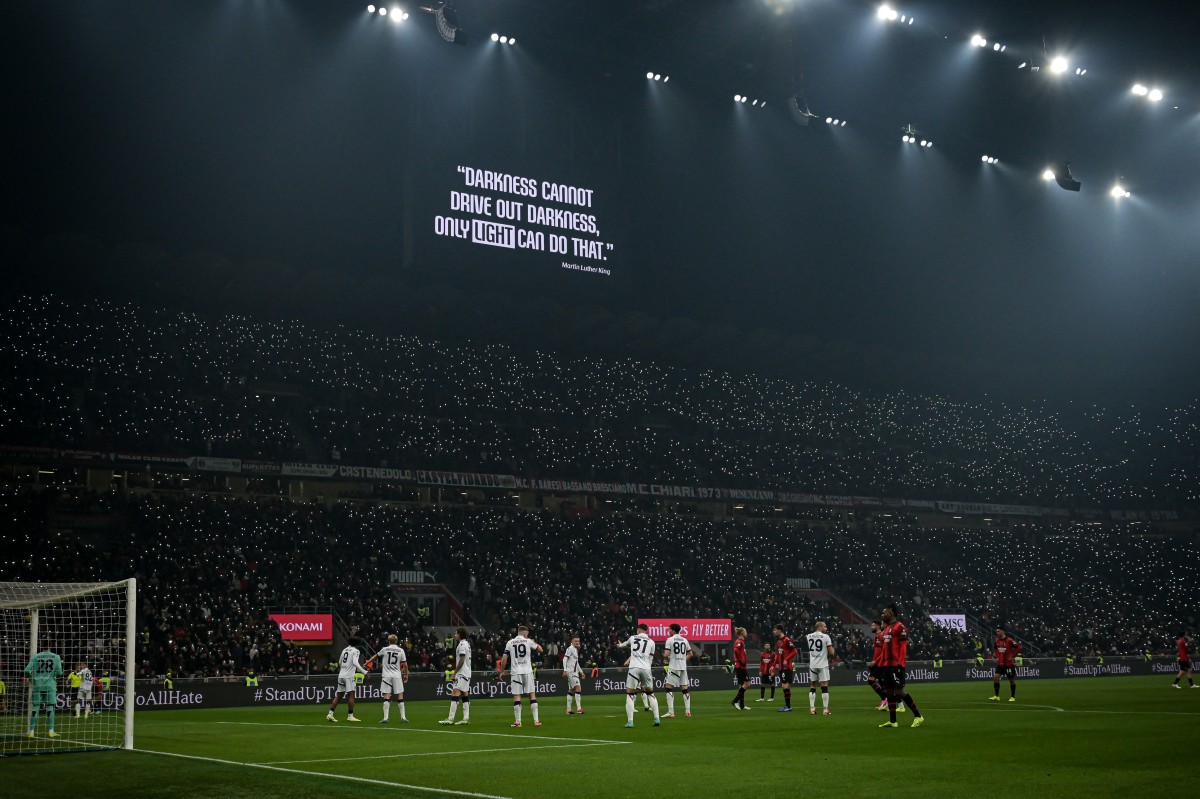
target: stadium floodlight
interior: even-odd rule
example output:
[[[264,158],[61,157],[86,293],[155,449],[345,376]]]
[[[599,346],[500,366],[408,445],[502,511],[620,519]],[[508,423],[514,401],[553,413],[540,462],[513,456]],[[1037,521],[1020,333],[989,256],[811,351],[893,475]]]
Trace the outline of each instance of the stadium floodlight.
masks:
[[[434,15],[439,36],[448,43],[466,46],[468,42],[468,33],[460,27],[458,21],[457,10],[449,0],[432,0],[420,6],[421,10]]]
[[[1066,58],[1062,56],[1056,56],[1051,60],[1050,67],[1051,71],[1056,74],[1061,74],[1066,72],[1069,68],[1069,64]]]
[[[1144,85],[1138,84],[1134,84],[1131,91],[1134,95],[1143,96],[1147,96],[1149,91]]]
[[[491,41],[496,42],[500,41],[499,40],[499,34],[495,33],[492,33],[490,37]],[[648,73],[647,77],[651,77],[652,75]]]
[[[742,96],[739,94],[735,94],[734,98],[733,98],[735,102],[742,102]]]
[[[1081,183],[1074,178],[1069,168],[1069,162],[1064,161],[1056,164],[1052,171],[1048,169],[1052,179],[1064,190],[1078,192],[1081,188]]]
[[[1047,167],[1042,174],[1042,179],[1047,182],[1055,179],[1055,174],[1053,169]]]
[[[1086,74],[1087,70],[1086,68],[1077,68],[1074,73],[1078,76],[1082,76]]]
[[[987,45],[987,41],[983,36],[979,34],[974,34],[971,38],[970,42],[973,46],[981,48]]]
[[[376,8],[377,7],[372,4],[367,6],[367,11],[372,14],[376,12]]]
[[[670,79],[670,77],[669,76],[665,76],[664,75],[663,80],[664,83],[669,81]]]
[[[1158,88],[1154,88],[1148,92],[1147,99],[1153,102],[1158,102],[1162,100],[1164,95],[1162,91]]]
[[[507,44],[508,42],[508,37],[503,35],[501,35],[499,41],[502,44]]]
[[[879,6],[876,13],[878,19],[885,21],[896,21],[899,17],[899,13],[886,3]]]
[[[1001,51],[1002,47],[1002,45],[998,42],[993,44],[993,50],[997,52]]]
[[[832,123],[833,127],[839,125],[840,120],[836,118],[834,118]]]
[[[840,126],[844,127],[848,123],[846,122],[848,121],[843,119]]]
[[[660,81],[662,77],[661,74],[656,73],[655,75],[654,73],[653,79],[656,81]]]
[[[826,121],[826,124],[832,124],[833,120],[833,118],[831,117],[827,117],[825,121]]]
[[[394,23],[398,24],[408,19],[409,15],[398,8],[393,8],[391,11],[390,18]]]
[[[1118,183],[1114,185],[1110,191],[1110,196],[1116,199],[1127,198],[1132,194]]]
[[[388,12],[388,9],[384,7],[379,7],[378,12],[381,16],[387,16]]]
[[[902,141],[906,143],[910,142],[910,137],[906,134],[902,136]]]

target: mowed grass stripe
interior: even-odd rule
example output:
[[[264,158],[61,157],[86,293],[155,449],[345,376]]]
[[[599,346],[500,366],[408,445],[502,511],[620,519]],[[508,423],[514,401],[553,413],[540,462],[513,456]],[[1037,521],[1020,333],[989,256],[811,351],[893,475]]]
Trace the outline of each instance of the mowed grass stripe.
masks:
[[[1022,796],[1083,795],[1126,799],[1194,780],[1200,737],[1200,691],[1170,690],[1170,679],[1097,677],[1088,679],[1021,681],[1016,703],[990,703],[991,683],[914,685],[911,690],[929,721],[920,729],[910,729],[911,714],[900,715],[900,729],[878,729],[887,714],[872,710],[876,697],[866,688],[834,689],[830,717],[808,715],[806,690],[793,692],[794,713],[779,713],[767,702],[746,713],[729,708],[730,691],[693,694],[693,718],[666,719],[655,729],[649,713],[635,713],[636,729],[624,729],[624,696],[589,696],[584,717],[542,711],[543,727],[511,730],[511,702],[473,702],[471,728],[438,728],[446,706],[443,702],[408,703],[409,726],[380,725],[378,704],[358,703],[363,725],[328,724],[321,706],[146,712],[138,716],[138,747],[242,763],[321,758],[312,771],[371,780],[376,783],[310,777],[304,763],[295,764],[295,774],[122,752],[0,760],[0,793],[19,799],[43,799],[47,783],[67,796],[100,797],[170,796],[174,799],[299,799],[377,795],[385,782],[389,796],[432,796],[427,791],[390,786],[409,785],[525,799],[566,791],[575,799],[591,799],[629,792],[670,795],[730,790],[763,796],[845,797],[885,793],[890,799],[977,794],[979,784],[1020,784]],[[561,748],[553,745],[594,742],[627,744]],[[441,750],[448,757],[393,757]]]

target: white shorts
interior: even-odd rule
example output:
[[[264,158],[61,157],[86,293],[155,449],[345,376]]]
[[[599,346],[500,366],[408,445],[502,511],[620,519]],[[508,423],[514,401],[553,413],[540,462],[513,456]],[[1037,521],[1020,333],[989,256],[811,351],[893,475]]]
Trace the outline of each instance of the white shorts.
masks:
[[[567,677],[567,685],[569,692],[581,688],[581,683],[579,675],[576,671],[576,673],[569,673]]]
[[[383,676],[381,684],[381,693],[386,694],[404,695],[404,682],[401,674],[391,674]]]
[[[666,686],[671,687],[689,687],[689,682],[686,668],[681,670],[669,670],[665,682]]]
[[[85,688],[81,686],[77,690],[77,699],[90,701],[92,697],[92,688],[89,686]]]
[[[510,674],[510,685],[511,693],[515,695],[527,695],[536,693],[536,687],[533,673],[526,674]]]
[[[345,693],[351,695],[355,695],[356,691],[357,683],[353,676],[345,677],[339,675],[337,682],[336,692],[341,693]]]
[[[829,681],[830,672],[828,667],[822,667],[814,668],[810,667],[809,671],[810,683],[825,682]]]
[[[464,694],[469,694],[470,688],[470,677],[465,677],[461,675],[458,675],[451,685],[452,690],[456,690]]]
[[[652,691],[654,687],[654,680],[650,669],[629,667],[627,677],[627,690],[647,689]]]

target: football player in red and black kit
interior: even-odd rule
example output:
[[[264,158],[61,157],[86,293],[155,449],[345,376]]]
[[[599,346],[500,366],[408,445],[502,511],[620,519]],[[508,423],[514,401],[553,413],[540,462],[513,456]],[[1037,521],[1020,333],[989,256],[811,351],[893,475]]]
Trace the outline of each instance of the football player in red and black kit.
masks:
[[[882,711],[887,709],[887,696],[880,685],[879,680],[879,668],[882,657],[883,646],[882,625],[880,621],[872,621],[871,630],[873,637],[873,653],[871,663],[869,667],[867,680],[869,687],[880,697],[881,703],[876,709]]]
[[[771,647],[765,645],[760,654],[760,698],[756,701],[761,702],[766,701],[774,701],[776,687],[774,678],[772,675],[772,670],[775,660],[775,654]],[[769,684],[771,692],[770,700],[765,699],[766,688]]]
[[[1010,694],[1009,702],[1015,702],[1016,684],[1016,669],[1015,658],[1022,651],[1022,647],[1015,640],[1008,636],[1004,627],[1000,625],[997,629],[993,650],[995,660],[994,683],[994,694],[989,701],[1000,701],[1000,678],[1007,675],[1010,686]]]
[[[780,708],[779,712],[792,712],[791,699],[791,687],[793,680],[794,662],[797,655],[797,651],[790,637],[786,635],[782,623],[774,626],[774,633],[777,640],[775,662],[771,672],[779,677],[783,690],[785,707]]]
[[[745,701],[745,693],[749,685],[747,666],[747,659],[745,643],[746,631],[745,627],[736,627],[735,632],[735,641],[733,647],[733,662],[735,677],[735,682],[738,686],[738,691],[731,704],[735,709],[746,710]]]
[[[911,727],[920,727],[925,720],[905,688],[907,647],[908,638],[907,629],[896,617],[896,606],[892,604],[885,608],[882,613],[883,628],[882,633],[883,648],[879,670],[879,681],[888,698],[888,705],[890,720],[879,727],[899,727],[896,719],[897,707],[902,701],[915,715]]]
[[[1190,687],[1196,688],[1193,678],[1193,671],[1186,634],[1182,634],[1177,641],[1178,671],[1177,675],[1173,683],[1173,687],[1178,689],[1182,687],[1179,684],[1180,679],[1186,676]]]

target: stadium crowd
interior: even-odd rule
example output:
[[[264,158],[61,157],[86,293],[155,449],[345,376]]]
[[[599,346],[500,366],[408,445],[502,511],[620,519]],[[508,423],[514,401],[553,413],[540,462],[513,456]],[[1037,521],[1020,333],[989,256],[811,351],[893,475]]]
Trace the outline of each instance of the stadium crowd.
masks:
[[[1084,507],[1120,508],[1195,502],[1200,496],[1200,402],[1171,408],[1102,408],[1095,405],[969,401],[907,393],[867,394],[842,386],[673,368],[640,362],[525,354],[497,345],[451,347],[431,341],[229,317],[207,320],[190,314],[26,296],[11,299],[0,320],[0,443],[81,448],[488,471],[542,476]]]
[[[1188,593],[1200,577],[1200,563],[1172,540],[1137,535],[1143,527],[1034,524],[992,530],[919,527],[887,521],[790,523],[622,513],[577,517],[515,509],[415,506],[346,501],[327,506],[283,499],[172,491],[94,494],[79,487],[59,491],[7,486],[0,493],[6,525],[0,580],[88,581],[139,577],[139,674],[225,675],[253,668],[262,673],[302,673],[311,667],[302,649],[284,644],[267,616],[268,607],[333,607],[350,628],[376,639],[395,631],[406,641],[414,669],[443,669],[447,655],[445,639],[431,628],[415,602],[395,593],[388,582],[391,569],[423,569],[460,591],[469,615],[484,626],[474,645],[482,663],[492,662],[518,623],[527,623],[547,647],[546,664],[552,666],[572,634],[582,635],[585,664],[620,664],[625,656],[613,647],[641,617],[729,617],[752,631],[752,643],[780,621],[796,633],[807,631],[818,617],[828,620],[839,656],[862,663],[871,646],[861,628],[843,623],[837,606],[784,587],[789,577],[813,578],[871,616],[896,599],[913,631],[912,658],[974,658],[988,627],[1001,622],[1035,654],[1124,654],[1169,650],[1182,625],[1194,630],[1197,621]],[[981,627],[965,635],[932,625],[928,613],[960,610],[978,616]]]

